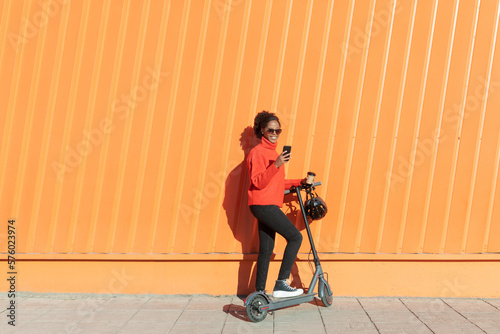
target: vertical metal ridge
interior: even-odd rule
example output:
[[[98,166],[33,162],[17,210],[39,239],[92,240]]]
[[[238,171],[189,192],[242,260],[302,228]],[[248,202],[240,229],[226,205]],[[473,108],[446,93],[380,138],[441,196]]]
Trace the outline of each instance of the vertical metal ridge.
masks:
[[[117,93],[121,66],[123,57],[127,23],[129,18],[130,8],[131,0],[123,2],[122,13],[118,35],[118,41],[115,53],[115,59],[113,72],[110,84],[111,86],[108,98],[106,120],[112,120],[115,105],[114,104]],[[92,206],[91,212],[90,227],[86,245],[86,250],[92,253],[94,245],[101,200],[107,158],[109,147],[110,135],[108,134],[104,136],[101,152],[99,158],[99,164],[94,195],[94,200]]]
[[[288,133],[288,138],[287,142],[292,144],[294,135],[297,117],[299,101],[305,63],[305,57],[307,49],[307,44],[310,29],[310,25],[312,16],[313,1],[308,1],[307,9],[305,14],[306,20],[302,33],[302,37],[298,62],[298,70],[296,74],[295,84],[294,88],[291,111],[291,121],[289,126],[290,130]],[[285,164],[285,172],[288,176],[289,164]]]
[[[22,60],[24,52],[25,43],[17,44],[13,73],[11,81],[11,86],[12,88],[10,92],[7,110],[7,116],[3,133],[2,146],[0,152],[0,189],[4,189],[9,149],[11,140],[11,134],[13,130],[14,113],[18,92],[18,87],[22,65],[23,64]],[[23,17],[26,17],[31,7],[31,0],[24,3],[23,10]],[[28,25],[25,22],[24,27],[21,23],[20,31],[24,28],[24,33],[26,34]]]
[[[172,85],[170,93],[169,103],[167,111],[166,129],[162,145],[162,154],[159,172],[160,176],[159,186],[157,188],[155,199],[155,213],[156,217],[154,220],[158,219],[159,212],[160,208],[159,207],[163,194],[163,188],[166,171],[166,166],[168,159],[168,151],[169,151],[171,135],[170,135],[174,117],[179,85],[180,75],[182,64],[182,57],[184,50],[186,39],[188,21],[191,2],[192,1],[184,2],[184,5],[178,42],[179,44],[176,56]],[[177,221],[171,221],[171,229],[172,231],[169,236],[167,245],[168,249],[172,249],[177,229]]]
[[[91,127],[94,114],[96,99],[98,88],[98,83],[101,70],[105,37],[109,15],[110,5],[110,0],[104,2],[101,15],[100,30],[97,42],[97,48],[95,58],[95,63],[92,75],[92,80],[89,95],[89,100],[84,127],[84,133],[89,133]],[[83,154],[81,163],[78,171],[76,180],[75,191],[71,213],[70,224],[66,249],[71,251],[76,237],[76,230],[80,209],[87,159],[88,154]]]
[[[394,123],[392,139],[389,157],[389,162],[390,166],[387,175],[391,175],[394,168],[396,147],[402,110],[402,107],[407,76],[411,47],[413,36],[416,13],[417,1],[415,1],[410,14],[411,18],[411,21],[408,28],[407,41],[405,47],[406,52],[404,60],[404,68],[401,77],[399,90],[397,100],[397,115]],[[381,221],[379,225],[376,248],[378,254],[381,250],[383,238],[388,205],[391,185],[391,178],[387,177],[384,191],[381,217]]]
[[[139,214],[141,207],[141,202],[146,171],[146,167],[149,153],[151,133],[154,119],[156,102],[158,91],[159,90],[155,89],[151,92],[152,96],[149,100],[141,151],[138,172],[135,184],[136,184],[131,219],[131,229],[129,233],[127,245],[127,253],[132,253],[135,245],[135,235],[139,219]],[[170,11],[171,1],[164,3],[157,44],[155,59],[155,69],[160,69],[163,58],[165,46],[165,42],[168,20]],[[150,231],[147,244],[147,249],[151,249],[152,241],[156,233],[156,227],[157,221],[151,219],[149,229]]]
[[[359,72],[356,90],[356,95],[354,105],[354,114],[351,121],[351,125],[348,148],[347,149],[347,156],[345,164],[345,174],[342,186],[339,208],[338,220],[339,224],[339,229],[338,240],[336,240],[336,244],[340,247],[340,236],[341,236],[347,203],[347,199],[349,191],[349,184],[351,179],[352,165],[359,121],[359,117],[361,106],[361,102],[362,98],[368,58],[369,47],[371,39],[371,31],[373,26],[374,14],[376,0],[371,0],[369,10],[369,26],[365,28],[365,34],[368,32],[363,44],[363,49],[361,57],[361,68]],[[362,229],[362,225],[358,221],[357,235],[360,235],[360,230]],[[354,248],[358,247],[355,243]]]
[[[178,42],[179,46],[177,50],[173,76],[172,77],[172,84],[169,97],[169,103],[167,109],[167,116],[165,126],[166,130],[164,134],[161,146],[161,152],[160,163],[158,173],[158,177],[159,181],[155,191],[153,210],[153,221],[157,222],[159,218],[161,199],[162,201],[168,158],[168,151],[170,146],[171,132],[175,111],[175,107],[177,96],[181,67],[181,60],[184,50],[189,12],[191,1],[187,1],[184,5]],[[176,231],[176,222],[171,222],[173,229],[172,235],[174,235]],[[153,251],[155,246],[155,240],[152,235],[151,251]],[[171,235],[168,240],[168,249],[173,243]]]
[[[3,64],[3,62],[5,53],[6,45],[8,40],[7,35],[8,18],[10,17],[10,14],[12,7],[11,5],[16,2],[8,1],[4,1],[3,7],[2,10],[2,16],[0,20],[0,71]]]
[[[7,36],[8,23],[12,7],[13,2],[9,1],[4,1],[2,11],[2,15],[0,19],[0,73],[2,73],[5,51],[8,39]],[[2,203],[3,185],[3,179],[5,171],[4,168],[6,168],[6,158],[4,159],[5,152],[8,145],[6,146],[6,142],[10,137],[6,137],[8,132],[7,124],[11,124],[13,118],[13,114],[7,110],[6,113],[3,136],[1,137],[2,141],[0,145],[1,150],[0,151],[0,203]]]
[[[452,203],[458,160],[458,156],[460,145],[460,136],[463,124],[463,110],[464,110],[468,93],[468,86],[471,70],[474,51],[476,33],[477,29],[480,5],[480,0],[476,0],[476,13],[474,19],[474,26],[470,36],[470,44],[468,58],[469,59],[466,71],[466,76],[463,83],[463,91],[462,100],[460,104],[460,111],[461,111],[455,138],[459,138],[455,142],[453,156],[452,168],[449,180],[449,189],[446,201],[445,214],[443,227],[441,237],[439,252],[443,253],[445,249],[447,234],[448,229]]]
[[[87,1],[84,5],[81,15],[80,22],[81,23],[78,36],[79,36],[76,48],[76,57],[73,64],[72,77],[70,87],[67,114],[61,146],[61,152],[59,162],[65,162],[67,155],[73,122],[76,106],[76,100],[78,92],[78,88],[80,83],[80,77],[83,59],[84,50],[86,36],[89,19],[89,14],[91,1]],[[63,190],[64,179],[63,175],[58,176],[58,180],[56,183],[56,188],[54,194],[54,200],[52,208],[51,219],[54,225],[54,232],[57,226],[59,215]],[[72,225],[76,224],[78,222],[70,222],[70,230]],[[51,240],[51,250],[53,246],[54,240]],[[29,234],[28,237],[36,231],[32,230]],[[72,245],[69,245],[69,250],[71,250]]]
[[[32,219],[38,220],[39,210],[41,205],[42,193],[47,165],[47,161],[49,153],[49,148],[51,140],[51,136],[56,106],[57,96],[61,75],[62,65],[62,61],[66,39],[67,26],[69,22],[70,5],[67,4],[61,15],[61,24],[58,30],[58,40],[51,83],[47,110],[52,114],[46,118],[46,123],[44,127],[44,134],[42,142],[42,149],[39,163],[37,180],[40,184],[37,186],[38,192],[35,192],[33,208],[34,207]],[[47,239],[45,249],[52,250],[55,238],[57,222],[51,219],[49,225]],[[58,173],[55,169],[54,173]],[[60,177],[57,174],[57,179]]]
[[[28,100],[25,125],[23,132],[23,137],[21,147],[20,157],[17,170],[16,185],[13,196],[14,200],[12,210],[15,217],[17,217],[21,206],[21,201],[23,190],[24,177],[25,177],[28,158],[27,159],[30,144],[33,124],[33,116],[35,112],[41,73],[41,63],[43,59],[43,55],[47,30],[46,26],[40,26],[39,36],[37,40],[37,45],[34,57],[34,65],[31,79],[30,92]],[[29,225],[27,247],[26,246],[27,251],[31,249],[34,242],[34,232],[39,222],[30,220]],[[45,9],[47,8],[47,4],[43,4]],[[35,193],[38,190],[34,189]]]
[[[260,38],[259,49],[257,57],[257,61],[253,83],[252,88],[251,106],[250,107],[246,124],[253,124],[253,119],[257,108],[257,104],[260,87],[265,55],[267,43],[273,1],[266,1],[266,7],[265,9]],[[238,241],[234,237],[232,248],[235,249]],[[239,228],[236,225],[235,228]]]
[[[500,162],[500,133],[498,136],[496,152],[495,161],[495,165],[491,190],[489,197],[486,226],[483,237],[483,241],[482,252],[484,253],[488,252],[488,244],[492,223],[493,212],[495,207],[495,198],[497,187],[497,183],[499,178]]]
[[[267,44],[268,34],[273,1],[266,1],[266,7],[264,15],[263,26],[261,32],[259,50],[257,58],[257,62],[252,90],[252,94],[250,110],[248,121],[248,124],[252,124],[252,120],[257,107],[258,96],[260,89],[261,79],[264,61],[266,48]]]
[[[209,18],[210,18],[210,7],[209,2],[206,2],[204,8],[197,48],[197,52],[190,98],[187,114],[186,129],[185,133],[191,133],[192,131],[195,115],[196,107],[198,100],[198,96],[202,70],[203,56],[205,49]],[[178,180],[184,180],[189,159],[188,158],[190,150],[191,136],[188,136],[186,140],[183,143],[183,149],[181,154],[180,165]],[[190,239],[188,247],[194,249],[194,245],[196,234],[197,222],[196,219],[192,222],[191,231],[189,237]],[[176,194],[178,194],[174,203],[175,208],[179,207],[184,188],[184,182],[178,182]],[[177,226],[178,225],[179,211],[181,210],[175,210],[173,216],[172,222]],[[173,250],[175,246],[175,238],[172,239],[171,250]]]
[[[330,38],[330,34],[333,15],[334,0],[329,0],[329,3],[325,18],[327,23],[324,27],[320,55],[318,71],[316,75],[317,78],[316,81],[314,98],[312,106],[313,116],[313,122],[312,120],[313,128],[312,133],[316,132],[315,131],[319,109],[319,105],[321,98],[321,93],[323,82],[324,74],[324,70],[326,65],[326,61],[328,49],[328,45]],[[309,141],[306,151],[306,157],[303,168],[305,170],[307,170],[307,165],[311,159],[313,142]],[[320,240],[321,231],[322,227],[322,222],[316,226],[315,240]]]
[[[205,129],[205,138],[202,151],[202,156],[201,167],[198,177],[198,189],[201,189],[205,183],[207,166],[211,145],[212,133],[215,116],[221,78],[224,55],[230,15],[230,9],[223,12],[221,28],[219,35],[219,44],[217,50],[216,60],[212,85],[208,114],[208,120]],[[192,235],[192,244],[191,251],[194,252],[194,245],[197,235],[198,225],[199,227],[200,210],[196,210],[194,218],[194,232]],[[214,219],[211,225],[210,240],[212,240],[212,236],[217,232],[219,224],[219,219]],[[201,196],[195,207],[201,208]],[[228,3],[231,9],[232,4],[231,0]],[[212,245],[209,240],[209,247],[212,248]],[[224,189],[221,184],[221,189]],[[218,208],[222,207],[220,204]]]
[[[279,52],[279,56],[276,73],[274,86],[273,95],[271,106],[271,111],[274,112],[277,110],[277,106],[279,98],[279,93],[281,86],[281,80],[283,75],[283,71],[284,61],[286,53],[286,46],[288,39],[292,8],[293,0],[287,0],[287,5],[286,9],[285,22],[282,29],[282,36],[280,46]]]
[[[420,86],[419,100],[417,108],[417,119],[415,124],[414,133],[416,137],[412,144],[409,174],[406,183],[404,199],[403,210],[399,232],[397,247],[397,253],[400,253],[402,250],[410,201],[411,190],[412,188],[414,168],[417,148],[418,148],[419,135],[423,110],[423,106],[427,82],[431,53],[437,14],[438,0],[435,0],[432,16],[432,22],[426,49],[426,55],[423,75]]]
[[[210,15],[210,9],[209,2],[206,2],[204,8],[198,41],[196,54],[196,58],[190,96],[185,129],[185,133],[191,133],[193,125],[199,89],[202,65],[204,49],[205,49],[207,29],[208,22]],[[187,136],[187,138],[183,141],[182,146],[183,147],[179,164],[180,166],[177,180],[184,180],[185,178],[191,140],[191,136]],[[180,210],[174,210],[172,217],[172,222],[175,227],[171,238],[170,251],[173,252],[175,245],[177,230],[179,223],[179,218]],[[177,183],[176,192],[177,195],[174,201],[174,208],[180,207],[185,184],[182,181]],[[195,224],[192,222],[192,229],[189,237],[191,238],[194,233]],[[193,247],[195,245],[188,245]]]
[[[295,129],[295,124],[297,117],[299,100],[300,96],[300,91],[302,86],[302,82],[305,63],[305,57],[307,49],[310,26],[312,15],[313,1],[308,1],[307,9],[305,14],[306,18],[306,22],[303,29],[299,56],[298,63],[299,68],[296,75],[293,97],[291,110],[292,114],[290,125],[290,130],[292,130],[288,132],[288,141],[289,143],[293,142],[293,138]],[[285,166],[285,170],[288,171],[289,166],[287,163]]]
[[[382,106],[382,101],[383,97],[389,57],[394,20],[396,4],[394,0],[390,11],[391,15],[389,26],[386,33],[384,49],[385,51],[382,61],[383,65],[381,71],[378,88],[374,121],[373,121],[371,134],[370,138],[372,139],[368,156],[368,166],[366,170],[361,202],[360,219],[358,225],[358,229],[355,244],[355,252],[359,252],[361,247],[361,243],[367,204],[373,166],[375,149]]]
[[[329,138],[327,149],[327,161],[323,175],[326,175],[326,185],[323,189],[325,194],[327,193],[330,176],[330,171],[332,164],[334,144],[335,144],[336,130],[340,106],[340,102],[347,59],[348,48],[345,48],[342,53],[340,62],[341,68],[338,74],[334,100],[333,113],[332,119],[330,124],[330,128],[332,132]],[[349,41],[354,11],[355,1],[353,0],[348,10],[347,18],[347,24],[344,31],[344,41]],[[342,226],[342,222],[337,222],[337,227],[335,232],[335,236],[333,248],[333,252],[337,252],[339,248],[340,233]]]
[[[116,235],[116,231],[118,224],[118,218],[120,211],[120,207],[122,196],[123,186],[126,168],[126,164],[129,151],[130,138],[132,135],[132,124],[134,117],[134,113],[131,109],[136,107],[128,105],[127,108],[127,117],[126,117],[119,161],[121,162],[118,167],[117,180],[115,187],[113,206],[110,224],[110,232],[108,236],[107,248],[108,252],[113,251]],[[139,28],[139,33],[134,61],[130,91],[132,92],[134,88],[139,86],[140,67],[142,63],[147,27],[147,21],[149,14],[151,1],[146,1],[142,7],[141,20]],[[130,232],[136,230],[136,222],[130,220],[129,225]]]
[[[242,72],[244,56],[251,11],[251,1],[245,1],[245,9],[238,47],[238,51],[233,81],[228,120],[226,127],[226,131],[229,135],[229,139],[233,137],[233,129],[235,117]],[[222,151],[223,171],[224,175],[228,175],[230,148],[230,141],[226,141]],[[210,238],[210,249],[213,251],[216,247],[218,231],[214,229]],[[222,207],[223,199],[222,191],[217,198],[218,207]],[[237,241],[235,237],[228,251],[234,252]],[[218,210],[216,217],[217,222],[220,220],[221,210]]]
[[[154,98],[151,100],[149,108],[153,110],[149,112],[150,117],[147,121],[147,130],[143,139],[143,143],[139,176],[137,182],[137,187],[141,187],[141,192],[135,200],[140,201],[142,194],[142,190],[144,182],[144,177],[146,172],[145,167],[146,169],[147,158],[149,154],[150,137],[149,133],[151,132],[154,116],[155,105],[158,91],[155,89]],[[169,0],[163,7],[162,17],[160,27],[160,32],[157,44],[157,52],[155,62],[159,69],[162,62],[165,48],[165,42],[167,34],[167,29],[170,15],[171,1]],[[153,245],[156,235],[158,220],[152,218],[150,223],[149,234],[147,244],[147,248],[151,254],[153,251]],[[133,216],[133,219],[139,219]]]
[[[476,183],[479,161],[484,125],[488,98],[488,94],[484,94],[484,98],[482,101],[482,108],[480,116],[479,129],[476,140],[476,146],[475,144],[474,154],[472,176],[470,181],[469,194],[467,202],[466,218],[463,231],[461,245],[461,254],[465,253],[471,220],[472,208],[474,197],[474,192]],[[486,85],[485,90],[487,92],[489,91],[492,72],[494,55],[498,31],[500,11],[500,4],[497,2],[495,26],[494,32],[490,44],[491,47],[488,61]]]
[[[447,48],[447,55],[445,67],[445,73],[442,84],[437,122],[436,130],[437,128],[436,138],[433,138],[433,143],[430,166],[428,183],[427,184],[427,192],[426,192],[422,225],[421,227],[418,245],[418,251],[423,252],[424,245],[429,215],[432,191],[432,187],[434,180],[434,175],[436,167],[438,150],[439,148],[439,139],[441,132],[442,120],[444,112],[444,105],[445,103],[452,57],[458,14],[459,4],[459,0],[455,0],[455,9],[453,15],[453,23],[449,35],[449,42]]]

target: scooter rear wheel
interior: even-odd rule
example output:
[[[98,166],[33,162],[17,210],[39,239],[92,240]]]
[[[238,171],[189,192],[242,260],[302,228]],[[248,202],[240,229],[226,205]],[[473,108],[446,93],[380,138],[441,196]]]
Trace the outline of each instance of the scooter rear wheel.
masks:
[[[322,284],[323,293],[321,299],[325,307],[329,307],[332,305],[333,301],[333,295],[329,295],[329,293],[330,289],[327,286],[328,283],[324,283],[326,284]]]
[[[266,317],[268,312],[266,311],[268,310],[260,311],[259,312],[259,307],[263,305],[267,305],[268,303],[267,299],[263,296],[261,295],[255,295],[249,302],[246,307],[246,311],[249,318],[252,322],[259,322],[263,321]]]

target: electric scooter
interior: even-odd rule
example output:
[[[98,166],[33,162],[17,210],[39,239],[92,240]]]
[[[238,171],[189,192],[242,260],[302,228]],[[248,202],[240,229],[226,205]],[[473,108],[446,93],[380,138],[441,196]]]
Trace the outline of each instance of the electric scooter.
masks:
[[[313,301],[316,295],[313,291],[318,283],[318,295],[325,307],[331,306],[333,301],[332,292],[327,280],[325,279],[323,271],[320,262],[313,240],[301,195],[301,190],[305,190],[309,194],[314,190],[316,186],[321,185],[321,182],[317,182],[310,186],[301,186],[293,187],[289,190],[285,191],[285,194],[296,192],[308,236],[313,256],[313,261],[315,265],[315,272],[306,293],[298,296],[282,298],[274,298],[262,292],[254,292],[247,297],[244,303],[249,319],[254,322],[260,322],[265,319],[269,311],[271,311],[283,308]]]

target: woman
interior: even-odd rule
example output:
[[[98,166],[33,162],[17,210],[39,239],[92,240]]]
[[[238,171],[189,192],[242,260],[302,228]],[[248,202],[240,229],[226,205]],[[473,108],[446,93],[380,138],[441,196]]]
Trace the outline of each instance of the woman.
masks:
[[[282,131],[279,120],[275,114],[264,111],[256,115],[254,122],[254,131],[257,138],[261,139],[261,143],[252,149],[247,158],[247,165],[250,176],[250,184],[248,192],[250,212],[258,219],[259,243],[259,252],[257,264],[256,290],[264,292],[270,260],[274,249],[276,232],[283,236],[287,242],[279,274],[273,292],[273,297],[290,297],[302,294],[304,290],[290,287],[287,281],[289,277],[302,241],[302,235],[294,225],[280,209],[283,205],[284,190],[299,185],[306,181],[299,179],[285,180],[284,164],[288,162],[291,157],[290,153],[284,152],[278,154],[276,150],[278,138]]]

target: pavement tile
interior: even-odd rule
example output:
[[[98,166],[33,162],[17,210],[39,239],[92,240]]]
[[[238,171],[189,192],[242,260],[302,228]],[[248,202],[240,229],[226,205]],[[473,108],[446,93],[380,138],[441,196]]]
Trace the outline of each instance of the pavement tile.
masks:
[[[489,324],[498,326],[500,329],[500,311],[496,311],[498,312],[484,313],[476,313],[472,312],[462,313],[462,315],[470,321],[476,324]]]
[[[101,308],[104,309],[114,309],[112,310],[121,309],[135,309],[140,308],[145,304],[148,302],[149,298],[148,298],[141,297],[136,299],[130,298],[122,298],[110,299],[105,302],[101,304]]]
[[[79,321],[85,318],[91,311],[80,312],[76,312],[73,310],[49,310],[45,312],[38,317],[32,320],[34,322],[59,322],[74,323]]]
[[[233,296],[225,297],[227,296],[221,297],[193,296],[189,302],[185,309],[188,310],[221,310],[227,305],[231,305],[233,300]]]
[[[223,331],[224,323],[222,322],[196,323],[180,323],[178,321],[170,331],[169,334],[190,334],[192,333],[197,334],[201,333],[206,334],[219,334]]]
[[[228,323],[226,322],[222,331],[222,334],[266,334],[273,333],[273,325],[272,321],[267,323],[264,321],[258,324],[250,323],[241,323],[243,322],[236,323]]]
[[[364,309],[364,310],[368,312],[372,310],[379,311],[385,310],[390,311],[406,311],[407,309],[405,305],[397,298],[357,298]]]
[[[483,301],[495,307],[499,310],[500,310],[500,298],[498,299],[483,299]]]
[[[432,334],[432,332],[425,324],[421,323],[404,324],[406,323],[377,323],[376,325],[378,329],[381,334]]]
[[[429,328],[436,334],[484,334],[484,332],[480,329],[472,324],[464,325],[446,325],[440,324],[428,323]],[[486,333],[490,334],[490,332]]]
[[[336,323],[330,323],[325,326],[327,334],[334,333],[340,333],[342,334],[347,333],[351,333],[372,334],[378,333],[378,331],[374,324],[370,322],[340,322]]]
[[[306,323],[315,323],[322,322],[321,314],[319,313],[317,309],[306,312],[299,310],[284,309],[286,310],[276,310],[274,319],[275,323],[287,322],[287,323],[291,322]]]
[[[274,329],[274,333],[284,333],[282,334],[291,333],[315,333],[319,334],[322,333],[326,334],[326,331],[322,322],[312,323],[302,323],[298,320],[297,322],[275,323]]]
[[[65,300],[49,308],[54,309],[60,309],[67,310],[69,309],[79,311],[92,311],[98,309],[102,309],[103,304],[109,299],[99,298],[84,298],[80,299]]]
[[[367,313],[371,321],[375,323],[392,323],[396,324],[407,323],[405,324],[412,323],[420,323],[420,320],[413,314],[409,310],[403,311],[390,311],[385,310],[381,311],[372,311]]]
[[[212,310],[185,310],[180,316],[177,321],[177,323],[223,323],[228,315],[228,314],[224,313],[219,310],[218,311]]]
[[[163,334],[168,333],[173,327],[175,323],[173,322],[151,322],[147,323],[137,322],[129,322],[119,329],[118,334],[138,334],[136,333],[145,334]]]
[[[12,333],[33,334],[37,334],[58,333],[66,333],[69,326],[66,322],[29,322],[18,327],[16,324],[16,330]]]
[[[331,306],[327,308],[321,308],[326,312],[332,311],[330,312],[339,311],[363,311],[363,309],[357,298],[339,297],[334,297]]]
[[[235,307],[235,304],[223,311],[228,314],[227,318],[226,319],[226,323],[240,323],[243,321],[249,322],[250,320],[247,315],[246,308],[242,306]],[[272,318],[272,316],[268,314],[268,317]]]
[[[500,312],[496,312],[494,313],[463,313],[462,315],[467,318],[467,320],[483,330],[487,333],[500,333]]]
[[[328,312],[324,312],[321,308],[320,311],[322,316],[323,322],[327,323],[336,322],[371,322],[367,314],[363,311],[344,311]]]
[[[499,311],[495,307],[482,300],[474,299],[466,299],[448,298],[442,300],[455,310],[460,313],[468,312],[483,313],[483,312],[488,313]]]
[[[0,333],[4,334],[8,334],[21,333],[18,325],[14,326],[15,327],[5,324],[0,324]]]
[[[466,324],[471,323],[465,318],[456,312],[452,312],[446,311],[448,312],[419,312],[415,314],[425,323],[430,322],[444,324],[458,325],[462,324]]]
[[[18,305],[20,307],[18,308],[29,309],[38,309],[57,308],[57,304],[63,303],[63,299],[41,298],[27,298],[27,299],[20,301]]]
[[[135,314],[133,316],[128,322],[146,322],[150,323],[159,322],[174,322],[178,319],[182,312],[182,310],[159,310],[141,309]]]
[[[44,309],[26,309],[20,308],[16,310],[16,322],[19,323],[24,323],[28,322],[33,321],[45,313],[49,311],[50,310]],[[2,313],[2,319],[4,315]]]
[[[438,312],[451,311],[452,309],[439,298],[401,298],[401,301],[405,304],[407,308],[414,312]]]
[[[481,325],[478,327],[486,333],[491,334],[500,334],[500,327],[497,325],[483,325],[485,324]]]
[[[99,310],[91,312],[81,321],[84,322],[121,322],[125,323],[131,319],[138,310],[134,309],[127,310],[119,309],[105,309],[103,310]]]
[[[84,322],[82,321],[71,326],[65,333],[75,333],[82,334],[86,333],[99,334],[114,334],[118,332],[122,328],[127,324],[124,322],[118,321],[100,322],[102,321],[94,322]],[[54,332],[46,332],[49,333],[56,333]]]
[[[177,299],[173,298],[152,298],[147,301],[141,308],[142,309],[169,310],[176,310],[183,309],[187,306],[190,301],[191,297],[187,298],[181,298]]]
[[[41,297],[31,292],[16,307],[16,325],[15,329],[8,325],[6,319],[0,323],[0,333],[27,333],[31,334],[42,333],[58,334],[115,333],[125,334],[188,333],[248,334],[271,333],[379,333],[388,334],[405,333],[409,334],[432,333],[475,333],[500,334],[500,303],[500,299],[418,298],[377,298],[335,297],[332,306],[327,308],[317,301],[270,312],[262,322],[254,323],[249,320],[242,300],[235,296],[167,296],[133,295],[127,296],[115,295],[93,296],[73,294],[42,294]],[[0,317],[6,318],[6,310],[0,310]]]

